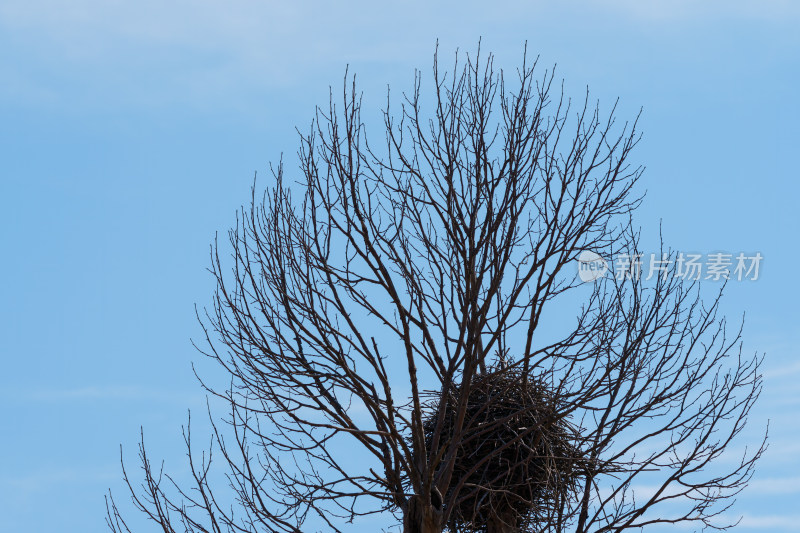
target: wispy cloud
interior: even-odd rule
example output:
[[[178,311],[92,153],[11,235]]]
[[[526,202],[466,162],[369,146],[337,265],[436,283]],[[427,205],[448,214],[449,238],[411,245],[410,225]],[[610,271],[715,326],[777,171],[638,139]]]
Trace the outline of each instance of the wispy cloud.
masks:
[[[542,1],[503,0],[489,8],[485,3],[472,0],[451,4],[414,0],[401,4],[381,4],[364,0],[346,3],[240,0],[225,4],[208,0],[142,1],[76,0],[67,4],[57,0],[6,0],[0,4],[0,31],[6,46],[20,56],[14,61],[0,59],[0,89],[13,97],[47,101],[56,87],[73,86],[72,100],[84,93],[87,101],[98,100],[174,103],[213,102],[223,97],[239,97],[245,92],[305,83],[318,69],[333,68],[338,72],[346,63],[378,62],[382,64],[418,66],[419,57],[429,58],[435,39],[461,47],[473,46],[481,34],[490,42],[518,35],[517,46],[534,35],[546,41],[549,35],[580,33],[582,24],[603,24],[625,29],[636,29],[636,24],[673,24],[682,20],[708,20],[729,17],[781,20],[800,14],[800,3],[786,0],[743,1],[638,0],[586,1],[562,6]],[[531,21],[540,21],[531,34]]]
[[[763,372],[764,379],[778,381],[782,379],[791,379],[794,384],[797,374],[800,373],[800,361],[794,361],[787,364],[768,369]]]
[[[800,493],[800,476],[792,476],[790,477],[777,477],[757,479],[751,481],[748,485],[747,490],[749,495],[753,495],[758,494],[762,495],[775,494],[782,494],[780,495]]]
[[[773,530],[796,531],[800,522],[800,515],[779,515],[775,514],[767,515],[744,514],[740,523],[740,528],[750,528],[762,531]]]
[[[48,75],[71,80],[85,89],[115,91],[105,96],[119,101],[154,98],[187,101],[218,97],[248,87],[255,90],[295,83],[327,63],[343,64],[361,59],[386,61],[408,52],[408,47],[398,46],[391,37],[401,35],[400,28],[413,28],[413,18],[425,21],[424,13],[411,7],[393,14],[393,25],[388,31],[378,22],[387,18],[381,7],[365,3],[359,6],[324,3],[317,4],[247,0],[224,4],[207,0],[160,2],[153,0],[130,2],[95,0],[77,0],[68,5],[55,0],[9,0],[0,4],[0,30],[21,57],[5,69],[13,74],[0,74],[0,81],[12,76],[16,87],[37,87],[35,94],[47,93],[46,80],[39,79]],[[433,40],[418,44],[429,50]],[[407,35],[402,38],[410,45],[412,41]],[[43,65],[38,70],[32,64]]]
[[[124,401],[143,401],[176,402],[190,404],[204,401],[205,396],[196,392],[150,389],[136,386],[120,385],[116,386],[110,385],[100,386],[88,385],[83,387],[65,388],[44,388],[29,390],[4,390],[1,395],[8,399],[14,399],[22,401],[47,402],[57,402],[90,400]]]
[[[119,469],[108,467],[110,468],[85,468],[81,469],[67,468],[41,470],[18,476],[12,476],[6,475],[0,476],[0,488],[13,492],[32,493],[46,489],[55,485],[73,485],[81,483],[90,483],[109,482],[119,479]]]
[[[681,19],[703,19],[716,20],[728,17],[752,17],[764,19],[778,19],[788,16],[795,16],[800,14],[800,7],[797,2],[790,0],[763,0],[759,2],[753,2],[745,0],[713,0],[702,2],[698,2],[694,0],[650,0],[644,2],[640,0],[590,0],[590,4],[599,5],[618,10],[622,14],[635,18],[651,21],[673,21]]]

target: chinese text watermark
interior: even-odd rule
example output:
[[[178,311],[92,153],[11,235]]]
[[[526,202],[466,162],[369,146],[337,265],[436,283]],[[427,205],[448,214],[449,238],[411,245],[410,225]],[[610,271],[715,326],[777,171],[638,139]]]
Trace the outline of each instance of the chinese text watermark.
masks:
[[[578,276],[582,282],[591,282],[610,274],[619,280],[631,279],[635,280],[642,279],[648,280],[660,277],[664,279],[675,277],[688,280],[701,280],[722,281],[726,280],[747,281],[756,281],[759,277],[763,256],[759,251],[753,254],[718,252],[703,254],[696,253],[656,254],[619,254],[612,261],[605,259],[595,252],[584,250],[578,255]]]

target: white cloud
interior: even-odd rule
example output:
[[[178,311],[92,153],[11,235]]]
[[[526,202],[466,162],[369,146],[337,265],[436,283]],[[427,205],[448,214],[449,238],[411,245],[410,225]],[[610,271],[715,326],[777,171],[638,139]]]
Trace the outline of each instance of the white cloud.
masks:
[[[777,477],[751,480],[747,488],[748,495],[763,494],[778,494],[782,495],[789,494],[794,494],[800,492],[800,476],[792,477]]]
[[[763,372],[763,375],[766,380],[772,380],[779,381],[783,379],[788,379],[795,383],[796,381],[796,374],[800,373],[800,361],[796,361],[776,368],[769,368]]]
[[[762,515],[744,514],[740,523],[740,528],[750,528],[763,531],[768,530],[777,530],[796,531],[800,522],[800,515]]]
[[[167,390],[150,389],[134,386],[100,386],[90,385],[82,387],[55,389],[13,390],[6,390],[3,395],[7,398],[25,401],[50,402],[78,401],[83,400],[121,400],[173,402],[187,403],[199,403],[204,402],[205,396],[196,393]]]
[[[7,87],[10,79],[17,89],[0,88],[15,98],[36,98],[72,84],[72,92],[60,103],[82,97],[89,102],[104,99],[150,103],[215,102],[244,98],[248,93],[262,95],[267,88],[303,85],[321,68],[340,72],[345,64],[378,63],[385,68],[428,66],[435,39],[441,39],[444,51],[473,46],[480,35],[495,52],[505,42],[517,52],[527,37],[544,42],[565,35],[582,35],[586,25],[606,25],[611,32],[631,26],[631,19],[646,24],[663,24],[699,18],[712,20],[722,16],[758,17],[778,20],[798,12],[797,3],[784,0],[766,0],[760,3],[716,0],[700,4],[686,0],[614,0],[610,3],[596,0],[565,4],[510,0],[492,5],[472,0],[457,3],[431,3],[420,0],[390,4],[362,1],[345,3],[242,0],[224,3],[207,0],[176,0],[171,2],[108,0],[6,0],[0,4],[0,31],[7,48],[17,57],[13,62],[0,58],[0,86]]]
[[[56,485],[67,485],[71,487],[79,483],[88,483],[109,482],[120,478],[117,468],[88,468],[80,469],[72,468],[50,469],[36,471],[20,476],[13,476],[5,475],[0,477],[0,490],[4,489],[16,493],[30,493],[37,492]]]
[[[278,2],[243,0],[225,4],[208,0],[161,2],[153,0],[134,2],[99,0],[77,0],[68,4],[55,0],[9,0],[0,5],[0,26],[14,33],[17,39],[28,46],[38,42],[48,50],[71,61],[87,64],[106,63],[117,59],[136,63],[136,58],[122,58],[129,54],[144,54],[146,61],[168,60],[170,55],[182,56],[186,54],[206,59],[217,59],[217,71],[223,75],[227,69],[252,70],[251,74],[279,79],[318,61],[337,57],[346,48],[348,58],[385,58],[402,54],[404,50],[366,41],[371,36],[405,35],[413,19],[426,13],[414,9],[386,10],[366,2],[350,7],[339,4]],[[394,22],[387,29],[384,24],[390,20]]]
[[[715,0],[700,2],[693,0],[590,0],[591,4],[615,8],[625,15],[645,21],[669,21],[693,19],[709,19],[716,20],[729,17],[752,17],[766,19],[778,19],[788,16],[795,16],[800,14],[800,7],[797,2],[790,0],[763,0],[759,2],[754,2],[746,0]]]

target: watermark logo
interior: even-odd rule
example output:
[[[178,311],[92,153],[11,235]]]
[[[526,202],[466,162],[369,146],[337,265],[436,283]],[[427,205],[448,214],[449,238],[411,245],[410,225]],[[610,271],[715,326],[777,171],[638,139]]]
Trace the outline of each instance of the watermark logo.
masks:
[[[582,282],[588,282],[594,281],[604,276],[608,272],[609,268],[608,263],[598,254],[588,250],[584,250],[579,254],[578,261],[578,275]]]
[[[578,255],[578,276],[582,282],[590,282],[602,278],[610,271],[617,280],[631,279],[636,280],[641,278],[648,280],[659,277],[663,279],[673,277],[691,280],[709,280],[714,281],[737,280],[755,281],[759,279],[763,256],[759,253],[748,255],[742,252],[738,253],[718,252],[706,254],[685,253],[681,252],[672,255],[664,254],[620,254],[610,262],[594,252],[585,250]]]

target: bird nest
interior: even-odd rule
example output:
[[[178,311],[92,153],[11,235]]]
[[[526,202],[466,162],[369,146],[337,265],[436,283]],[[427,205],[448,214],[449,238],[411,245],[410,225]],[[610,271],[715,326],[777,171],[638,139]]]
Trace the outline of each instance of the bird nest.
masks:
[[[524,379],[520,372],[512,369],[496,369],[491,372],[474,376],[469,387],[462,434],[456,453],[452,482],[444,500],[449,502],[452,491],[463,481],[462,487],[450,513],[449,529],[453,531],[516,531],[543,522],[563,505],[576,488],[584,461],[577,445],[577,432],[559,412],[559,402],[550,389],[534,378]],[[463,398],[465,386],[455,384],[446,394],[434,393],[427,404],[428,415],[424,423],[428,451],[445,453],[454,434],[459,403]],[[432,450],[434,433],[439,422],[438,413],[442,413],[438,450]],[[443,401],[445,409],[438,409]]]

